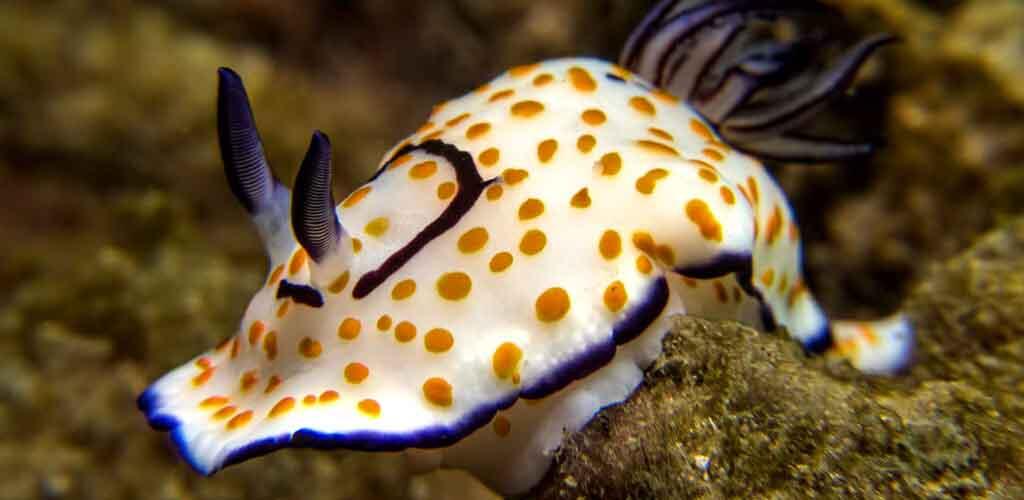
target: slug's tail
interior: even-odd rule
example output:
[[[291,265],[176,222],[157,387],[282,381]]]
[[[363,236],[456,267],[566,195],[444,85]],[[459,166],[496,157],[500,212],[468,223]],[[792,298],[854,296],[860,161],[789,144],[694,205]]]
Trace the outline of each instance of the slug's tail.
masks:
[[[833,344],[828,354],[847,359],[852,365],[863,372],[875,374],[894,374],[904,371],[911,363],[913,356],[914,334],[909,320],[902,313],[884,319],[873,321],[833,321],[832,326]]]

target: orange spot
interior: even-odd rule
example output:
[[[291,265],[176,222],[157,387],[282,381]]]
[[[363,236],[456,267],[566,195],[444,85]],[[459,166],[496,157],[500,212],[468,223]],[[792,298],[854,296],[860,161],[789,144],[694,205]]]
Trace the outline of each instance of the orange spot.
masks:
[[[285,267],[283,264],[277,266],[273,271],[270,276],[267,282],[267,286],[273,286],[281,277],[284,271]]]
[[[193,386],[198,387],[204,385],[213,375],[216,369],[215,367],[211,367],[204,370],[199,374],[192,378],[192,382]]]
[[[378,319],[376,323],[378,330],[382,331],[386,331],[390,329],[392,325],[392,318],[386,314],[382,314]]]
[[[788,278],[784,273],[779,280],[778,293],[783,294],[788,290]]]
[[[495,374],[499,379],[506,379],[512,376],[516,371],[523,354],[521,349],[515,344],[510,342],[504,342],[494,352],[492,358],[492,367]]]
[[[719,281],[715,281],[714,286],[716,293],[717,299],[722,303],[727,303],[729,299],[728,292],[723,284]]]
[[[488,241],[489,237],[488,231],[482,227],[475,227],[465,232],[458,240],[458,247],[461,252],[467,254],[476,252],[482,249]]]
[[[742,297],[742,292],[738,286],[734,286],[732,291],[733,293],[733,301],[739,303]]]
[[[674,252],[670,246],[666,245],[658,245],[655,252],[658,258],[664,265],[669,266],[674,266],[676,260]]]
[[[535,255],[540,252],[545,248],[547,240],[546,236],[542,231],[534,229],[526,232],[521,239],[519,248],[522,253],[528,255]]]
[[[234,415],[237,410],[237,406],[225,406],[213,414],[213,418],[220,420],[226,419]]]
[[[231,341],[231,346],[230,357],[233,359],[237,357],[239,353],[240,349],[240,343],[238,337],[234,337]]]
[[[223,406],[229,402],[229,398],[222,396],[212,396],[207,398],[200,402],[199,406],[204,409],[208,409],[217,408]]]
[[[276,375],[272,375],[268,381],[266,388],[264,390],[264,394],[269,394],[275,390],[281,383],[282,381],[280,377]]]
[[[487,167],[495,165],[500,159],[500,151],[495,148],[489,148],[479,154],[478,159],[482,165]]]
[[[344,370],[345,379],[350,383],[354,384],[358,384],[365,380],[369,375],[369,370],[367,366],[361,363],[354,362],[347,365]]]
[[[602,235],[599,241],[599,251],[604,258],[609,260],[617,258],[620,254],[622,248],[621,239],[617,231],[611,230],[606,230]]]
[[[510,97],[516,93],[513,89],[507,89],[502,91],[497,92],[491,95],[488,101],[493,103]]]
[[[790,221],[789,227],[788,231],[790,240],[795,243],[799,240],[799,230],[797,226],[795,221]]]
[[[372,399],[365,399],[357,402],[357,408],[368,417],[375,418],[379,417],[381,410],[380,404],[376,400]]]
[[[303,248],[299,248],[293,255],[290,261],[289,268],[289,273],[293,275],[299,272],[306,263],[307,257],[307,253]]]
[[[495,417],[492,425],[493,431],[497,436],[502,437],[506,437],[510,433],[511,429],[511,424],[509,420],[505,417],[500,415]]]
[[[669,142],[673,142],[674,138],[671,134],[664,130],[656,127],[652,127],[648,129],[650,133],[658,138]]]
[[[716,183],[719,178],[717,173],[710,169],[705,168],[701,168],[698,173],[699,176],[706,181],[712,183]]]
[[[342,204],[344,208],[349,208],[356,205],[366,197],[372,190],[372,186],[363,186],[351,194],[344,200]]]
[[[621,156],[617,153],[614,152],[603,155],[600,161],[602,169],[602,175],[611,176],[616,175],[621,169],[622,163]]]
[[[649,274],[652,270],[652,264],[650,260],[646,256],[642,255],[637,257],[636,262],[636,267],[639,272],[643,274]]]
[[[706,141],[710,141],[714,140],[714,136],[708,127],[703,123],[696,118],[692,118],[689,123],[692,131]]]
[[[651,102],[645,98],[637,96],[630,99],[629,104],[631,108],[640,113],[649,116],[653,116],[656,114],[656,110]]]
[[[510,76],[517,78],[523,77],[528,75],[534,71],[540,65],[536,63],[532,64],[529,64],[512,67],[509,71]]]
[[[316,396],[312,394],[307,394],[303,399],[303,404],[307,406],[311,406],[315,404],[316,404],[317,400]]]
[[[422,134],[427,132],[432,129],[436,125],[432,122],[428,121],[420,126],[415,133],[418,134]],[[403,155],[405,156],[399,158],[389,166],[389,169],[396,168],[406,161],[408,155]]]
[[[521,204],[518,211],[518,215],[521,220],[528,220],[533,219],[543,214],[545,208],[543,202],[535,198],[529,198]]]
[[[512,115],[523,118],[531,118],[545,110],[544,106],[539,102],[531,100],[517,102],[510,109]]]
[[[688,287],[693,288],[697,288],[698,284],[697,280],[691,278],[683,277],[682,279],[683,281]]]
[[[206,357],[201,357],[196,360],[195,365],[199,368],[205,370],[213,367],[214,365],[213,361]]]
[[[411,323],[407,321],[402,321],[396,325],[394,333],[396,340],[403,343],[408,342],[414,339],[417,333],[416,327]]]
[[[295,405],[295,399],[292,397],[284,397],[275,404],[268,413],[268,418],[274,418],[282,415],[292,410]]]
[[[771,287],[774,282],[775,274],[773,269],[769,268],[761,274],[761,279],[762,282],[765,287]]]
[[[873,346],[878,345],[879,339],[876,333],[869,325],[858,323],[855,327],[859,336],[864,339],[867,343]]]
[[[679,98],[661,89],[657,89],[652,92],[653,96],[657,99],[668,104],[673,105],[677,104],[680,100]]]
[[[540,87],[551,83],[554,79],[552,75],[545,73],[538,76],[534,78],[533,82],[532,82],[534,86]]]
[[[338,337],[344,340],[353,340],[358,337],[361,330],[361,322],[357,319],[351,317],[347,317],[339,324],[338,331]]]
[[[471,115],[468,113],[463,113],[451,119],[444,124],[448,127],[454,127],[458,125],[469,117]]]
[[[634,141],[637,147],[644,151],[652,154],[679,157],[679,153],[672,147],[655,141],[643,140]]]
[[[444,200],[451,198],[455,194],[456,190],[456,183],[449,181],[443,183],[438,186],[437,191],[437,195],[439,199]]]
[[[580,208],[586,208],[590,206],[592,201],[589,195],[588,187],[587,189],[586,187],[581,189],[576,193],[573,196],[570,201],[570,203],[573,207]]]
[[[339,392],[332,390],[326,390],[321,393],[319,397],[319,402],[323,404],[332,402],[337,401],[340,397]]]
[[[240,379],[240,388],[243,393],[249,390],[255,385],[259,382],[259,376],[256,370],[250,370],[243,373]]]
[[[285,299],[278,308],[276,312],[276,317],[283,318],[288,312],[290,308],[291,303],[291,299]]]
[[[752,177],[748,177],[747,182],[750,196],[754,205],[757,205],[759,202],[759,193],[758,186],[756,180]]]
[[[486,196],[488,200],[493,201],[499,200],[503,193],[503,188],[499,185],[495,184],[488,187],[486,191]]]
[[[442,328],[434,328],[427,332],[424,338],[424,345],[427,350],[434,353],[442,353],[450,350],[454,343],[454,338],[450,331]]]
[[[628,300],[628,295],[624,285],[621,281],[615,281],[606,288],[603,298],[606,306],[611,312],[618,312],[624,307]]]
[[[708,206],[703,200],[697,199],[692,199],[687,204],[685,210],[686,214],[690,221],[697,225],[703,237],[708,240],[722,242],[722,230],[721,226]]]
[[[469,294],[472,288],[472,281],[468,274],[461,272],[450,272],[444,274],[437,280],[436,287],[439,294],[443,299],[454,301],[463,299]]]
[[[586,154],[590,152],[594,148],[596,144],[596,139],[592,135],[586,134],[580,136],[577,141],[577,147],[580,152]]]
[[[266,329],[266,325],[263,321],[257,320],[251,324],[248,333],[248,338],[250,345],[256,345],[260,340],[262,336]]]
[[[788,295],[787,299],[787,303],[790,308],[794,307],[795,304],[799,297],[806,292],[806,287],[802,281],[797,281]]]
[[[528,171],[521,169],[507,169],[502,172],[502,177],[505,182],[510,185],[514,185],[519,183],[526,179],[529,175]]]
[[[540,162],[545,163],[551,160],[551,159],[557,151],[558,145],[557,141],[553,139],[547,139],[540,143],[537,148],[537,155]]]
[[[443,129],[439,129],[435,131],[422,137],[421,142],[426,142],[437,138],[443,135],[445,131]]]
[[[475,93],[481,93],[485,92],[490,89],[491,86],[490,83],[484,83],[473,91]]]
[[[720,194],[724,202],[728,205],[733,205],[735,202],[735,197],[732,191],[726,186],[722,186],[720,189]]]
[[[584,111],[581,115],[582,120],[587,124],[594,126],[598,126],[602,124],[606,121],[606,116],[604,112],[598,109],[589,109]]]
[[[508,252],[499,252],[492,257],[489,264],[490,270],[497,273],[506,270],[513,262],[513,256]]]
[[[473,125],[468,128],[465,135],[467,139],[474,140],[479,138],[486,134],[491,129],[491,125],[485,122],[481,122]]]
[[[407,279],[399,282],[393,287],[391,295],[393,300],[403,300],[409,298],[415,293],[416,287],[415,281],[411,279]]]
[[[649,171],[643,176],[637,179],[635,186],[637,191],[643,194],[652,194],[656,187],[658,181],[668,176],[668,171],[661,168],[657,168]]]
[[[779,206],[776,203],[773,207],[773,211],[768,221],[766,228],[766,238],[768,245],[773,244],[781,231],[783,222],[781,210]]]
[[[328,287],[328,291],[333,294],[337,294],[342,292],[347,285],[350,278],[350,273],[347,269],[333,281],[332,281]]]
[[[394,160],[388,168],[393,169],[397,168],[412,160],[412,156],[406,154]],[[418,132],[420,133],[425,132],[435,125],[431,122],[427,122]]]
[[[357,254],[360,253],[361,249],[362,249],[363,245],[361,240],[357,238],[352,238],[351,242],[353,251],[353,253]]]
[[[437,170],[437,163],[434,161],[424,161],[413,166],[408,173],[409,177],[413,179],[425,179],[434,175]]]
[[[375,237],[383,236],[388,230],[390,225],[389,220],[385,217],[377,217],[368,222],[364,228],[364,232],[369,235]]]
[[[321,343],[309,337],[304,337],[299,344],[299,353],[308,358],[315,358],[321,355],[322,351],[322,347]]]
[[[250,410],[247,410],[235,416],[227,422],[227,427],[230,431],[244,426],[250,422],[254,413]]]
[[[705,156],[714,161],[720,162],[720,161],[724,160],[725,156],[717,150],[709,148],[706,148],[701,151]]]
[[[537,317],[540,321],[548,323],[559,321],[567,314],[570,308],[570,299],[568,294],[563,288],[557,287],[553,287],[548,289],[539,296],[535,303],[535,308]]]
[[[597,84],[587,71],[578,67],[573,67],[568,70],[568,75],[571,83],[575,89],[581,92],[592,92],[596,90]]]
[[[632,243],[637,249],[650,254],[654,254],[656,246],[652,236],[646,232],[635,232],[632,237]]]
[[[425,397],[428,401],[438,406],[447,407],[453,403],[452,386],[445,379],[438,377],[433,377],[426,380],[422,386],[422,390]]]

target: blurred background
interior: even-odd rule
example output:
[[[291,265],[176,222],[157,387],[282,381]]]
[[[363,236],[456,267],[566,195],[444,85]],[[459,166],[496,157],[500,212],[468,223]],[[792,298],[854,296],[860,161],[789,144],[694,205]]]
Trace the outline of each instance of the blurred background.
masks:
[[[398,456],[299,451],[281,452],[234,467],[209,480],[194,474],[172,451],[164,435],[149,431],[133,400],[151,380],[234,331],[242,310],[266,271],[259,242],[224,180],[215,135],[215,68],[229,65],[245,78],[270,163],[289,185],[314,128],[327,132],[334,142],[337,200],[368,177],[387,148],[418,127],[436,102],[458,96],[512,66],[558,56],[585,55],[614,59],[629,32],[654,1],[596,0],[273,1],[9,0],[0,3],[0,498],[489,498],[487,490],[460,473],[445,472],[409,479]],[[888,30],[903,37],[903,44],[886,49],[863,70],[858,90],[844,103],[868,136],[884,138],[887,146],[872,158],[847,165],[791,166],[775,170],[796,207],[806,241],[806,265],[812,286],[828,310],[842,316],[869,317],[893,311],[924,268],[965,248],[977,235],[1024,210],[1024,14],[1024,3],[1014,0],[834,0],[859,35]]]

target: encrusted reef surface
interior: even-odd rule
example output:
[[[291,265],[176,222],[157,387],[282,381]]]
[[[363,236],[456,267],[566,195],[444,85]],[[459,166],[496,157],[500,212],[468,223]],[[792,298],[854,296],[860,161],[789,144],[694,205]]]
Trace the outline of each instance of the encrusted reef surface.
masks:
[[[398,456],[303,451],[276,453],[203,479],[172,454],[165,436],[149,430],[134,407],[134,397],[157,376],[233,332],[246,301],[262,279],[264,263],[257,240],[223,180],[214,131],[215,68],[230,65],[245,77],[271,163],[289,184],[314,127],[329,133],[335,146],[339,197],[369,175],[383,151],[419,125],[435,102],[466,92],[509,66],[562,55],[614,56],[629,30],[653,2],[598,0],[472,2],[309,1],[297,7],[270,0],[143,2],[119,0],[0,1],[0,303],[0,499],[232,498],[493,498],[493,494],[461,473],[445,472],[409,479]],[[869,496],[885,494],[1022,497],[1022,274],[1024,185],[1024,5],[1015,0],[834,0],[860,34],[890,30],[904,39],[869,66],[847,107],[868,133],[884,137],[887,145],[872,158],[846,166],[788,166],[776,170],[797,210],[806,240],[810,281],[828,309],[844,316],[878,317],[904,303],[921,329],[917,365],[905,379],[867,380],[843,366],[804,358],[794,343],[733,325],[682,319],[642,390],[627,404],[606,410],[560,452],[558,466],[535,495],[554,499],[626,493],[635,498],[697,496]]]

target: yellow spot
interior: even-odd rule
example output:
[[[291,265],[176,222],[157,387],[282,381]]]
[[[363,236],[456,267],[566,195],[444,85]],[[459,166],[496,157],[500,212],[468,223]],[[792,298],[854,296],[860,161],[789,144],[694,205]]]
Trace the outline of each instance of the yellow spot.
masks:
[[[403,300],[412,296],[416,290],[416,282],[411,279],[405,279],[396,284],[392,290],[391,296],[395,300]]]
[[[482,249],[486,244],[489,238],[489,235],[486,229],[482,227],[476,227],[465,232],[458,240],[458,248],[463,253],[473,253]]]
[[[774,282],[774,270],[770,268],[762,273],[761,278],[762,283],[766,287],[771,287]]]
[[[361,251],[363,246],[362,241],[358,238],[352,238],[351,242],[352,246],[353,252],[357,254]]]
[[[273,271],[268,279],[267,286],[273,286],[281,277],[284,271],[285,267],[283,264],[277,266]]]
[[[278,352],[276,339],[277,335],[277,331],[271,331],[264,337],[263,344],[263,349],[267,358],[272,361],[276,358]]]
[[[538,76],[534,78],[533,82],[532,82],[534,86],[541,87],[551,83],[554,79],[552,75],[545,73]]]
[[[588,188],[585,187],[580,190],[574,194],[569,203],[574,207],[579,208],[588,208],[591,204],[591,197],[590,199]]]
[[[275,404],[268,413],[268,418],[274,418],[282,415],[292,410],[295,405],[295,399],[292,397],[284,397]]]
[[[620,255],[622,246],[619,234],[613,230],[607,230],[602,235],[599,242],[599,251],[604,258],[609,260],[617,258]]]
[[[650,233],[640,231],[633,234],[632,239],[633,245],[638,249],[649,254],[653,254],[655,251],[655,243]]]
[[[661,168],[656,168],[649,171],[643,176],[637,179],[635,186],[637,191],[647,195],[652,194],[656,187],[657,182],[668,176],[668,171]]]
[[[212,396],[203,400],[199,403],[200,408],[207,409],[217,408],[221,407],[225,405],[229,402],[229,398],[222,396]]]
[[[507,184],[512,185],[518,184],[527,178],[529,174],[528,171],[521,169],[514,169],[510,168],[503,171],[502,176],[503,179]]]
[[[339,325],[338,330],[338,338],[345,340],[353,340],[358,337],[361,330],[361,323],[357,318],[347,317]]]
[[[615,281],[609,285],[606,289],[603,297],[605,306],[612,312],[618,312],[624,307],[628,300],[628,296],[624,284],[620,281]]]
[[[438,377],[433,377],[426,380],[422,386],[422,390],[425,397],[428,401],[436,405],[444,407],[451,406],[453,402],[452,387],[445,379]]]
[[[649,274],[652,270],[652,264],[648,257],[641,255],[636,258],[636,267],[639,272],[643,274]]]
[[[380,416],[381,410],[380,404],[376,400],[372,399],[364,399],[358,402],[357,406],[360,411],[367,416],[372,418],[376,418]]]
[[[289,268],[289,273],[293,275],[297,273],[305,266],[307,259],[307,253],[303,248],[299,248],[293,255],[290,261]]]
[[[366,197],[372,190],[372,186],[363,186],[351,194],[344,200],[342,204],[344,208],[349,208],[356,205]]]
[[[617,153],[614,152],[603,155],[600,161],[602,168],[602,175],[613,176],[617,174],[621,169],[622,163],[620,155]]]
[[[347,365],[344,370],[345,379],[350,383],[354,384],[358,384],[365,380],[369,375],[369,370],[367,366],[361,363],[354,362]]]
[[[597,86],[595,81],[586,70],[578,67],[573,67],[568,70],[568,75],[571,83],[575,89],[581,92],[593,92]]]
[[[317,341],[309,337],[304,337],[299,344],[299,353],[308,358],[317,358],[322,352],[322,345]]]
[[[338,400],[340,396],[337,391],[331,390],[326,390],[321,393],[319,397],[319,401],[321,404],[330,403]]]
[[[545,163],[551,160],[557,150],[558,144],[556,140],[552,139],[548,139],[541,142],[538,146],[537,151],[537,155],[540,162]]]
[[[408,174],[411,179],[426,179],[434,175],[437,171],[437,163],[434,161],[425,161],[415,165],[410,169]]]
[[[513,256],[508,252],[499,252],[492,257],[489,264],[490,270],[495,273],[503,271],[509,267],[513,262]]]
[[[280,377],[276,375],[272,375],[268,381],[267,385],[264,391],[264,394],[269,394],[275,390],[281,383],[282,381]]]
[[[257,370],[250,370],[243,373],[240,379],[240,390],[243,392],[247,391],[259,382],[259,376]]]
[[[382,331],[386,331],[390,329],[392,325],[392,318],[386,314],[382,314],[378,319],[376,323],[378,330]]]
[[[494,352],[492,358],[492,365],[495,375],[500,379],[506,379],[512,376],[516,371],[523,354],[521,349],[515,344],[510,342],[504,342]]]
[[[722,186],[720,189],[720,194],[724,202],[728,205],[733,205],[735,202],[735,196],[733,192],[726,186]]]
[[[713,183],[717,182],[719,178],[717,174],[713,170],[706,168],[701,168],[698,173],[701,178],[708,182]]]
[[[535,63],[533,64],[529,64],[516,66],[508,70],[511,77],[518,78],[523,77],[528,75],[534,71],[540,64]]]
[[[630,99],[629,104],[631,108],[640,113],[649,116],[653,116],[656,114],[656,110],[651,102],[645,98],[637,96]]]
[[[244,426],[250,422],[252,418],[253,413],[250,409],[235,416],[227,422],[227,427],[230,431]]]
[[[679,156],[678,151],[672,147],[655,141],[643,140],[639,140],[635,142],[637,147],[646,152],[657,155],[677,157]]]
[[[722,153],[717,150],[709,148],[702,149],[702,154],[711,160],[718,162],[722,161],[726,157]]]
[[[377,217],[367,223],[364,229],[365,233],[369,234],[370,236],[377,237],[383,236],[389,228],[389,220],[385,217]]]
[[[651,134],[660,139],[670,142],[674,142],[674,137],[668,132],[662,129],[654,127],[647,129]]]
[[[283,318],[288,312],[290,308],[291,303],[290,299],[285,299],[278,308],[276,314],[277,318]]]
[[[266,325],[263,321],[257,320],[251,324],[248,333],[248,338],[250,345],[257,345],[266,329]]]
[[[510,433],[511,429],[511,422],[505,417],[500,415],[495,417],[493,421],[492,427],[495,434],[500,437],[506,437]]]
[[[685,210],[686,214],[690,221],[697,225],[702,235],[705,239],[718,242],[722,242],[722,229],[720,224],[708,206],[703,200],[697,199],[692,199],[687,204]]]
[[[220,420],[226,419],[232,416],[237,410],[237,406],[227,406],[222,408],[213,414],[213,418]]]
[[[460,300],[468,296],[472,288],[472,281],[468,274],[461,272],[451,272],[443,274],[437,281],[436,286],[439,295],[444,299],[453,301]]]
[[[521,239],[519,247],[521,252],[527,255],[535,255],[543,250],[546,245],[547,240],[546,236],[542,231],[534,229],[526,232]]]
[[[598,126],[602,124],[606,121],[606,116],[604,112],[598,109],[589,109],[584,111],[581,115],[582,120],[587,124],[594,126]]]
[[[213,375],[216,369],[217,368],[212,367],[206,369],[199,374],[192,378],[192,382],[193,386],[198,387],[204,385]]]
[[[553,287],[548,289],[539,296],[535,303],[536,314],[538,319],[543,322],[549,323],[561,320],[568,312],[570,308],[570,299],[568,294],[563,288],[557,287]]]
[[[577,147],[580,152],[586,154],[590,152],[594,148],[596,144],[596,139],[592,135],[586,134],[580,136],[577,141]]]
[[[495,165],[500,159],[500,151],[497,149],[492,147],[485,150],[478,156],[478,160],[482,165],[487,167]]]
[[[402,321],[396,325],[394,334],[397,341],[405,343],[414,339],[417,333],[416,327],[411,323],[407,321]]]
[[[350,273],[347,269],[333,281],[328,287],[328,291],[333,294],[337,294],[342,292],[348,284],[350,277]]]
[[[469,118],[470,114],[468,113],[464,113],[446,122],[445,125],[448,127],[455,127],[468,118]]]
[[[442,353],[448,351],[454,345],[454,338],[450,331],[443,328],[434,328],[427,332],[424,338],[424,345],[427,350],[434,353]]]
[[[488,187],[486,191],[486,196],[488,200],[493,201],[500,199],[503,193],[503,188],[499,185],[495,184]]]
[[[496,102],[510,97],[516,93],[513,89],[506,89],[492,94],[488,100],[488,102]]]
[[[541,200],[534,198],[529,198],[521,204],[518,211],[518,215],[521,220],[528,220],[533,219],[543,214],[545,208],[543,203]]]
[[[690,121],[690,127],[693,132],[706,141],[713,141],[714,138],[712,133],[707,126],[696,118],[692,118]]]
[[[486,122],[482,122],[473,125],[468,128],[466,132],[466,138],[470,140],[474,140],[479,138],[486,134],[491,129],[491,125]]]
[[[439,199],[444,200],[451,198],[455,194],[456,190],[456,183],[449,181],[443,183],[438,186],[437,191],[437,195]]]
[[[531,118],[544,111],[544,106],[539,102],[531,100],[521,101],[514,104],[511,108],[511,114],[518,117],[525,118]]]

